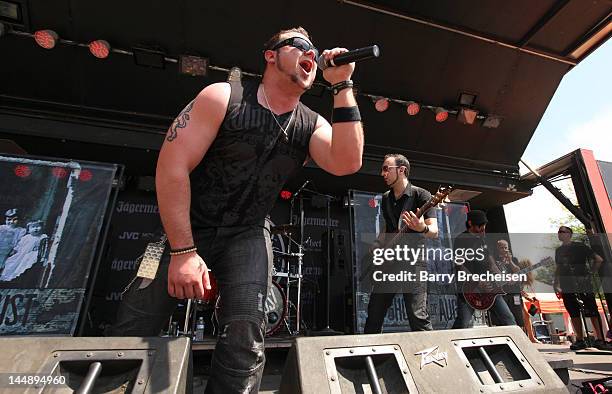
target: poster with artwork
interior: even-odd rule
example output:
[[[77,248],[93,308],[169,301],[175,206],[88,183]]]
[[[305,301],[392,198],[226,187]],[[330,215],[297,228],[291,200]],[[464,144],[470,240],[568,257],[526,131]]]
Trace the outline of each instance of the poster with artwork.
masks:
[[[0,334],[46,334],[69,335],[74,334],[89,277],[96,252],[113,182],[118,166],[111,164],[65,161],[41,160],[31,157],[0,156],[0,283]]]

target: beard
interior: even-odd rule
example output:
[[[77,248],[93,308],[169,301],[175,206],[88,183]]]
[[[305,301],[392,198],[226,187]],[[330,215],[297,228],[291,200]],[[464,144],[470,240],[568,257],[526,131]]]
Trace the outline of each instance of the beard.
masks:
[[[283,74],[287,75],[292,82],[297,85],[304,91],[309,90],[312,86],[314,82],[314,78],[305,86],[303,86],[303,79],[299,77],[298,72],[295,68],[293,69],[289,66],[284,64],[281,60],[280,55],[276,61],[277,69],[283,73]]]

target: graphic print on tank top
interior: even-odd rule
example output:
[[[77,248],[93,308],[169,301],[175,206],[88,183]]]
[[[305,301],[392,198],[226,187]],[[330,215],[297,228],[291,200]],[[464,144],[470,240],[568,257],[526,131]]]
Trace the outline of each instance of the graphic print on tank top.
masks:
[[[200,163],[191,174],[192,194],[191,216],[193,228],[205,227],[262,224],[266,215],[270,211],[286,181],[301,168],[308,153],[308,146],[318,115],[301,103],[297,107],[292,121],[287,130],[287,138],[281,131],[269,110],[259,104],[256,95],[259,81],[231,83],[232,92],[227,112],[217,137]],[[291,116],[290,112],[277,116],[278,122],[285,128]]]

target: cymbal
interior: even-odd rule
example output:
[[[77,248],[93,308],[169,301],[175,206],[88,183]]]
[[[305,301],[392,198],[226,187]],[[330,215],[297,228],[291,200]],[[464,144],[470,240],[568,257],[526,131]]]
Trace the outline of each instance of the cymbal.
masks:
[[[299,230],[299,226],[290,224],[281,224],[273,226],[272,226],[270,230],[273,235],[280,234],[289,234],[300,231]]]

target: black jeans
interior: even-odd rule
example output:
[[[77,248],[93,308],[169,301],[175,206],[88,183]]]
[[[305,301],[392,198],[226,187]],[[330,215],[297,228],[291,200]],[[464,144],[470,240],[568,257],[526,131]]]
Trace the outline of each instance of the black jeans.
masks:
[[[430,321],[427,309],[427,293],[404,293],[403,296],[410,326],[412,331],[427,331],[432,330],[432,325]],[[364,334],[374,334],[381,333],[386,313],[392,303],[395,293],[372,293],[368,305],[368,314],[364,328]]]
[[[454,322],[452,329],[472,328],[474,325],[474,317],[475,309],[469,305],[462,294],[457,294],[457,316]],[[509,307],[502,296],[497,296],[492,306],[489,310],[491,313],[495,315],[495,321],[501,326],[505,326],[516,325],[516,321]]]
[[[236,227],[210,228],[194,234],[199,253],[215,276],[221,299],[219,318],[220,332],[212,359],[211,375],[205,393],[220,393],[225,394],[258,392],[265,362],[264,347],[265,324],[264,305],[271,278],[272,250],[268,230],[260,226],[242,226]],[[112,336],[158,336],[179,301],[167,294],[167,279],[169,256],[165,253],[154,281],[144,289],[138,289],[141,280],[136,280],[125,294],[118,311],[115,325],[111,329]]]
[[[427,282],[416,281],[408,283],[376,283],[370,296],[368,306],[368,313],[364,329],[364,334],[374,334],[381,333],[384,323],[384,319],[388,309],[391,305],[396,293],[402,293],[411,331],[427,331],[432,330],[432,326],[429,316],[427,306]],[[409,267],[409,271],[417,273],[417,278],[419,272],[427,269],[426,263],[420,262],[414,266]],[[383,271],[389,273],[389,272],[396,273],[398,268],[385,268],[383,263]]]

